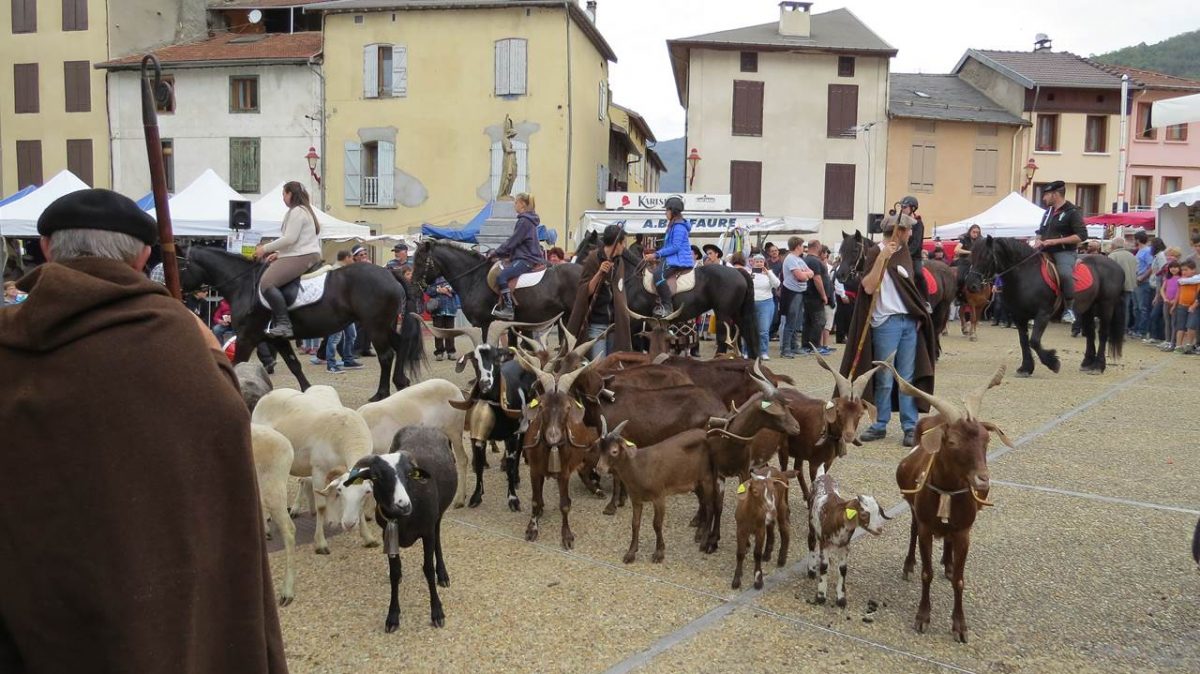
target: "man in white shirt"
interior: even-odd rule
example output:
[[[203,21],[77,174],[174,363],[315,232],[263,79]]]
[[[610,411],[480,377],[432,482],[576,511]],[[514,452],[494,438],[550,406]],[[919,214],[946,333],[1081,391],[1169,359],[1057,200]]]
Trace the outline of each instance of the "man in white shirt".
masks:
[[[795,341],[802,332],[804,320],[804,304],[803,297],[813,273],[803,259],[804,240],[797,236],[793,236],[788,241],[789,253],[783,264],[781,307],[784,325],[780,342],[780,354],[782,358],[795,358],[798,348]]]

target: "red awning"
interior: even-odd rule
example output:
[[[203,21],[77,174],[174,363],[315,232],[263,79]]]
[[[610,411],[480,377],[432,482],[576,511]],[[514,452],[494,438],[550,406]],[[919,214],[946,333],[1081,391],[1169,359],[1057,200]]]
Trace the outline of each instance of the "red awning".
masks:
[[[1132,211],[1125,213],[1104,214],[1086,218],[1085,223],[1089,225],[1116,225],[1133,226],[1148,229],[1155,229],[1156,211]]]

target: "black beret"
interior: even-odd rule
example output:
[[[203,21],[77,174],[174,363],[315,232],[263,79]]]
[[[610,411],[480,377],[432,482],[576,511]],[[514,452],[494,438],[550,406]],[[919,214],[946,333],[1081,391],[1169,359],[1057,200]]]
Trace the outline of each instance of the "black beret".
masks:
[[[118,193],[104,189],[87,189],[70,193],[59,198],[50,204],[38,219],[37,232],[43,236],[49,236],[58,231],[74,229],[89,229],[124,233],[142,241],[149,246],[154,246],[158,239],[158,228],[155,219],[139,208],[134,201]]]
[[[1056,192],[1065,192],[1066,185],[1064,181],[1060,180],[1056,180],[1047,184],[1043,187],[1043,193]]]

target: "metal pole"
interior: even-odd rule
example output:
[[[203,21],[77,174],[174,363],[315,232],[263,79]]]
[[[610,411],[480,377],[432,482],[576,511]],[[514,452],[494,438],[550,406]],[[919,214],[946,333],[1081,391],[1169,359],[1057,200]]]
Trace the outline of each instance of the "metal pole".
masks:
[[[141,73],[142,115],[152,189],[154,197],[162,255],[162,261],[166,286],[171,295],[182,301],[178,264],[169,209],[165,170],[155,104],[156,96],[163,101],[168,100],[171,92],[170,85],[162,80],[160,63],[154,55],[147,55],[142,59]]]
[[[1120,143],[1117,178],[1118,182],[1117,205],[1116,212],[1121,213],[1126,211],[1126,180],[1127,164],[1128,122],[1127,105],[1129,89],[1129,76],[1126,74],[1122,76],[1120,118]]]

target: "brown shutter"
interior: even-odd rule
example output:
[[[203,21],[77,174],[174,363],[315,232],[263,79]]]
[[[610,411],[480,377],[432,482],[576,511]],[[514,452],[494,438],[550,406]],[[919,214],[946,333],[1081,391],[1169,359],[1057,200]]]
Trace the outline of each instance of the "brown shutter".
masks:
[[[763,125],[764,82],[740,81],[734,80],[732,135],[753,136],[761,136]]]
[[[37,31],[37,4],[36,0],[11,0],[11,21],[13,33],[33,33]]]
[[[82,139],[80,140],[67,140],[66,144],[67,150],[67,168],[81,180],[90,186],[94,185],[93,174],[93,152],[91,139]]]
[[[827,137],[834,138],[851,138],[856,135],[851,129],[857,125],[858,85],[828,85],[827,121]]]
[[[827,219],[854,220],[855,164],[825,164],[825,187],[823,217]]]
[[[43,183],[41,141],[37,140],[17,141],[16,142],[17,168],[17,176],[18,184],[21,189],[31,185],[39,186]]]
[[[32,64],[14,64],[14,113],[39,113],[38,64]]]
[[[62,31],[80,31],[87,30],[88,23],[87,0],[62,0]]]
[[[761,212],[761,200],[762,166],[761,162],[739,161],[731,161],[730,176],[731,209],[736,212]]]
[[[64,80],[65,84],[66,112],[90,112],[91,108],[90,91],[90,61],[65,61],[64,66]]]

